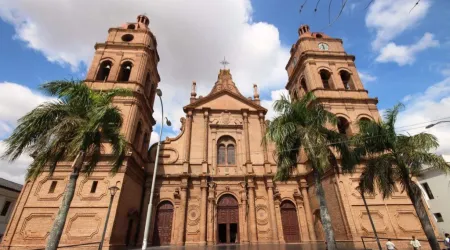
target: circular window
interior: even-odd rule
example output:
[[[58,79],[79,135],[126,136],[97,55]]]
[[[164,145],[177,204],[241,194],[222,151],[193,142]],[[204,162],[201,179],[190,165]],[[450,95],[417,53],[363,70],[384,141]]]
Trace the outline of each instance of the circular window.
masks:
[[[126,34],[122,36],[122,41],[127,42],[129,42],[133,40],[134,38],[134,36],[130,34]]]

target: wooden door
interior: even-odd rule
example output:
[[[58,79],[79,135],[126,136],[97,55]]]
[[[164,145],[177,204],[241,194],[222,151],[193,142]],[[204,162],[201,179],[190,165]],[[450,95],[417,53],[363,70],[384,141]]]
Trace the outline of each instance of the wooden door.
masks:
[[[218,230],[217,235],[217,243],[221,244],[222,243],[239,243],[239,216],[238,203],[236,199],[231,195],[223,195],[219,200],[217,207],[217,219],[218,227],[217,225]]]
[[[173,210],[174,212],[173,206],[170,202],[166,201],[158,205],[156,214],[154,231],[153,236],[153,245],[157,246],[164,245],[169,245],[171,240],[172,225],[173,219]]]
[[[287,242],[300,242],[300,235],[298,221],[297,212],[295,206],[292,202],[288,201],[284,201],[281,205],[280,207],[281,211],[281,216],[282,224],[284,239]]]

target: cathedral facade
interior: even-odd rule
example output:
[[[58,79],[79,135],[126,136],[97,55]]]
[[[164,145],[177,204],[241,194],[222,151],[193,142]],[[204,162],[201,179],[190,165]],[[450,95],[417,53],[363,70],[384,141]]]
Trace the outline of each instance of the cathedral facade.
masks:
[[[103,230],[110,197],[108,188],[116,184],[120,189],[113,200],[110,219],[106,227],[105,249],[123,249],[141,245],[142,241],[152,178],[156,174],[155,192],[148,245],[207,245],[224,244],[297,243],[323,241],[324,237],[320,219],[319,207],[307,162],[299,162],[289,180],[284,182],[272,181],[277,169],[273,145],[263,146],[261,141],[266,128],[266,108],[261,106],[258,89],[255,84],[253,97],[244,97],[234,83],[229,69],[220,69],[216,83],[211,83],[211,92],[204,96],[197,96],[195,82],[193,82],[189,102],[183,108],[186,116],[181,119],[182,126],[179,135],[174,138],[166,138],[161,145],[158,171],[154,172],[156,145],[149,148],[150,135],[155,122],[152,116],[156,92],[160,79],[157,69],[159,58],[156,38],[148,27],[150,19],[140,14],[136,22],[109,29],[107,42],[95,44],[96,51],[85,82],[93,89],[102,90],[120,87],[132,89],[134,96],[115,98],[114,102],[122,111],[124,122],[122,132],[128,141],[130,149],[123,166],[114,177],[109,174],[108,148],[94,173],[89,176],[80,176],[61,240],[60,245],[75,248],[96,249]],[[380,119],[376,98],[370,98],[361,81],[354,63],[355,57],[346,53],[341,39],[331,38],[325,34],[311,32],[306,25],[300,27],[298,39],[291,49],[291,55],[286,67],[289,78],[286,86],[292,98],[297,98],[306,92],[312,91],[328,110],[336,114],[339,119],[338,131],[350,135],[357,132],[357,121],[361,119]],[[53,176],[44,173],[38,178],[25,184],[2,241],[2,247],[9,249],[38,248],[44,246],[60,204],[70,171],[71,162],[61,162]],[[359,245],[362,236],[374,236],[360,193],[356,190],[359,174],[357,170],[352,176],[328,172],[322,180],[337,242]],[[380,195],[368,196],[367,200],[379,237],[406,238],[414,235],[424,238],[418,218],[406,194],[396,191],[392,198],[385,200]]]

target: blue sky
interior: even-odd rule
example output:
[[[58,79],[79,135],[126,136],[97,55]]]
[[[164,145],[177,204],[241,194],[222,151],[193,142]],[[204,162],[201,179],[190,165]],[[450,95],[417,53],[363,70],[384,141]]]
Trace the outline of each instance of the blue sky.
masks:
[[[161,58],[159,68],[167,115],[174,123],[174,127],[165,129],[165,135],[175,136],[179,129],[179,119],[183,114],[181,107],[188,104],[190,83],[196,79],[199,95],[206,95],[214,85],[223,55],[227,56],[235,82],[245,95],[251,95],[251,84],[258,83],[264,104],[267,109],[283,90],[287,77],[284,68],[289,56],[289,48],[298,39],[297,29],[302,24],[309,24],[312,31],[324,32],[332,37],[342,38],[347,52],[356,56],[356,65],[370,97],[379,97],[379,109],[384,110],[403,100],[407,106],[399,122],[400,127],[410,126],[412,133],[423,131],[424,124],[435,119],[450,116],[450,38],[449,31],[450,1],[432,0],[422,0],[418,6],[409,13],[416,0],[375,0],[373,5],[366,9],[366,1],[350,0],[340,18],[330,26],[328,19],[328,1],[322,0],[317,13],[313,11],[316,1],[309,0],[303,10],[298,13],[303,0],[264,1],[232,0],[213,2],[205,0],[185,1],[178,0],[162,1],[131,0],[127,2],[115,0],[111,1],[101,0],[93,2],[85,0],[74,0],[62,1],[0,0],[0,79],[0,140],[6,138],[14,127],[18,118],[46,99],[36,89],[42,82],[58,79],[83,79],[93,53],[94,44],[105,40],[108,28],[134,21],[137,15],[146,12],[151,21],[150,27],[158,39],[158,48]],[[450,154],[449,126],[442,126],[431,131],[441,138],[444,143],[440,153]],[[20,179],[20,171],[0,170],[0,176]],[[336,16],[341,1],[334,1],[331,18]],[[155,106],[155,117],[159,121],[159,106]],[[152,141],[158,140],[154,133]],[[22,164],[30,160],[24,158]]]

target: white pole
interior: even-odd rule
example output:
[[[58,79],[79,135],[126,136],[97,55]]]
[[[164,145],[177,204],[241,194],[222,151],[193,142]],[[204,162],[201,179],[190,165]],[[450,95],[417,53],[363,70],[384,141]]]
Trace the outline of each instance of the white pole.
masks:
[[[142,250],[145,250],[147,247],[147,243],[149,231],[150,221],[151,219],[152,209],[154,190],[155,184],[158,165],[159,156],[161,141],[162,134],[164,123],[163,105],[162,100],[160,95],[158,95],[161,103],[162,116],[160,132],[159,136],[160,136],[158,142],[156,156],[151,187],[149,204],[147,210],[145,226],[143,242],[142,246]]]

